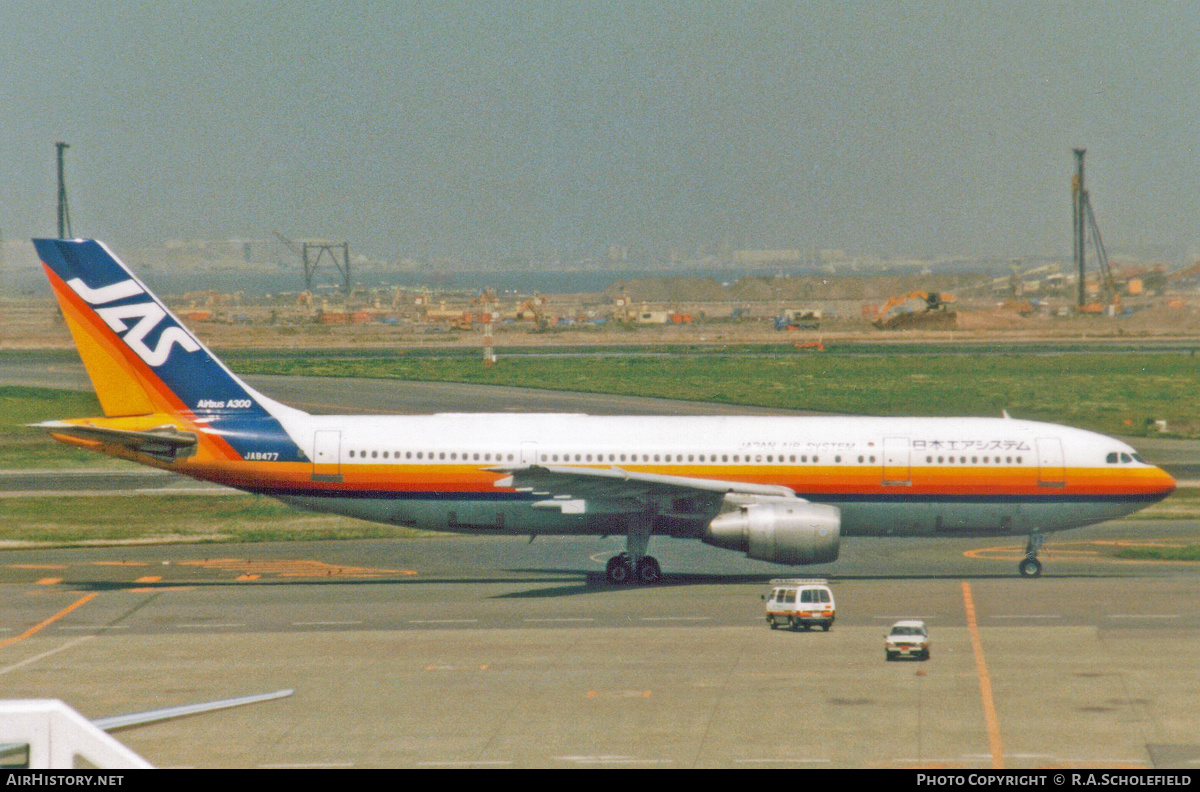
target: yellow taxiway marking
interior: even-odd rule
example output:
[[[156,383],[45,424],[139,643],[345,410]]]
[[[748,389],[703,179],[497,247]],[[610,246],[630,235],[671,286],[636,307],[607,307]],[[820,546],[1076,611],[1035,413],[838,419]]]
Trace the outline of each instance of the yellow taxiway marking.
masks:
[[[10,564],[8,568],[17,569],[40,570],[60,570],[67,569],[67,565],[47,564]]]
[[[998,721],[990,678],[987,668],[971,590],[968,582],[963,581],[961,585],[968,629],[975,658],[977,672],[980,682],[980,688],[993,769],[1004,769],[1004,757]]]
[[[153,583],[161,581],[163,577],[154,575],[150,575],[137,578],[134,582],[137,583]]]
[[[273,575],[277,577],[376,577],[386,575],[417,575],[415,570],[379,569],[330,564],[314,560],[283,559],[275,560],[260,560],[223,558],[221,559],[189,560],[177,562],[181,565],[202,567],[203,569],[243,573],[238,579],[250,580],[262,575]]]
[[[36,585],[53,585],[59,583],[63,580],[62,578],[52,577],[48,577],[46,578],[42,578],[36,581]]]
[[[1039,552],[1039,557],[1062,561],[1080,560],[1084,561],[1119,564],[1142,563],[1173,563],[1194,564],[1200,562],[1190,561],[1164,561],[1156,559],[1122,559],[1105,555],[1103,550],[1114,548],[1175,548],[1186,547],[1188,543],[1178,540],[1168,541],[1104,540],[1092,540],[1043,545]],[[963,553],[965,557],[978,560],[1021,560],[1024,556],[1024,547],[1020,545],[1002,545],[968,550]]]
[[[85,604],[97,596],[97,593],[91,593],[84,596],[67,607],[21,634],[17,636],[0,641],[0,648],[24,640]]]
[[[91,565],[104,566],[135,566],[139,567],[144,566],[148,566],[149,564],[145,562],[119,561],[95,561],[89,562]]]

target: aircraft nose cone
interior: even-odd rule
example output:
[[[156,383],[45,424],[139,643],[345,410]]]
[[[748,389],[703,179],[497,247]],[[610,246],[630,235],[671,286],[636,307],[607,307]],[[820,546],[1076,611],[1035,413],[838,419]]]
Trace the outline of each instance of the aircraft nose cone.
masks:
[[[1155,471],[1157,475],[1155,480],[1156,490],[1164,497],[1172,493],[1176,488],[1176,481],[1170,474],[1160,468],[1155,467]]]

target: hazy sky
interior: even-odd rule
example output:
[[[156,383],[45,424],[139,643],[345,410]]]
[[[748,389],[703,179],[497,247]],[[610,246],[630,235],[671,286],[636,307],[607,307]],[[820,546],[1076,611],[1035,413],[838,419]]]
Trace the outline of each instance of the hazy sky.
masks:
[[[1161,245],[1200,250],[1200,2],[952,2],[877,0],[823,2],[234,2],[230,0],[3,0],[0,4],[0,226],[6,238],[55,233],[54,141],[66,140],[73,231],[127,246],[179,236],[261,238],[276,229],[297,237],[348,238],[354,251],[387,258],[408,254],[489,256],[601,253],[610,243],[661,253],[670,245],[843,248],[856,253],[1015,256],[1034,253],[1070,254],[1071,147],[1085,145],[1093,203],[1109,248]]]

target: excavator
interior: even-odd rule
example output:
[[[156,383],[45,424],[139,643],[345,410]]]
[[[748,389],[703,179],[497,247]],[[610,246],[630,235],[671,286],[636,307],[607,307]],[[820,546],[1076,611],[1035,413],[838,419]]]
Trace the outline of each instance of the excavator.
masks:
[[[878,329],[940,329],[954,327],[957,313],[947,307],[956,302],[956,296],[946,292],[932,292],[921,290],[915,290],[891,298],[879,310],[872,322]]]

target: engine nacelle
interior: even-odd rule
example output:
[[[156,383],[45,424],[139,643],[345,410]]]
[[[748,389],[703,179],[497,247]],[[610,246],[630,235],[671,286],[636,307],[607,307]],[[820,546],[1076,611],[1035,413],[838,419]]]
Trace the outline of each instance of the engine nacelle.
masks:
[[[832,562],[838,558],[840,539],[840,510],[833,506],[808,502],[794,497],[740,495],[726,494],[724,511],[711,521],[701,536],[704,543],[728,549],[744,551],[749,558],[783,564],[800,565]]]

